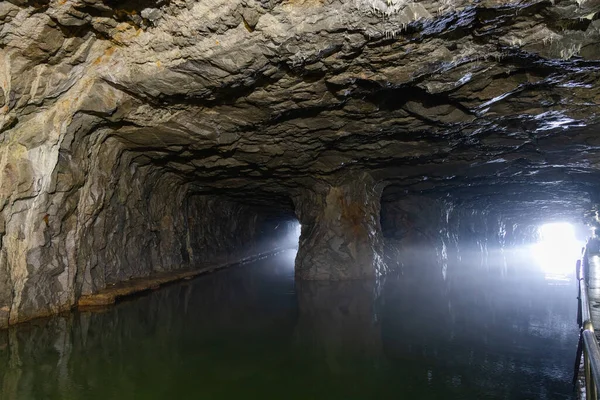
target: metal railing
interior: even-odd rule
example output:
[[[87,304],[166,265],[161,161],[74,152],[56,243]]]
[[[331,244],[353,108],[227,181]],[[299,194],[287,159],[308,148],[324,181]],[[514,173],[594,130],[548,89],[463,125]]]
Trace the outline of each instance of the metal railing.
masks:
[[[596,338],[592,321],[588,294],[589,276],[589,264],[587,246],[583,248],[581,260],[578,260],[576,267],[577,278],[579,286],[578,305],[578,322],[580,329],[580,334],[575,365],[574,385],[576,385],[579,375],[581,363],[581,358],[583,355],[583,379],[585,384],[586,396],[586,400],[598,400],[598,391],[600,388],[600,347]]]

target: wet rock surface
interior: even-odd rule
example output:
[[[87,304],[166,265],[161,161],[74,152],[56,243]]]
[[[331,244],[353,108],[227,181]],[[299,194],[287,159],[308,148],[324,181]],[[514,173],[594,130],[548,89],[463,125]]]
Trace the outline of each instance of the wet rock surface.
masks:
[[[194,264],[198,260],[232,250],[257,232],[253,224],[265,214],[291,215],[308,203],[316,217],[300,210],[299,219],[318,218],[313,234],[345,227],[349,220],[326,217],[344,213],[344,206],[328,209],[326,199],[338,192],[365,215],[360,227],[368,232],[364,240],[343,236],[344,244],[357,243],[356,265],[382,254],[376,220],[379,205],[363,205],[378,198],[360,180],[339,185],[344,176],[369,175],[377,187],[387,187],[383,202],[418,193],[438,201],[450,193],[461,206],[532,223],[547,218],[581,218],[598,201],[600,32],[598,1],[447,1],[311,0],[115,1],[87,0],[41,1],[13,0],[0,5],[0,325],[71,308],[79,296],[125,279]],[[347,275],[335,261],[325,274],[308,265],[322,255],[343,261],[352,251],[348,245],[328,247],[304,231],[298,276],[315,280],[373,275],[380,267],[355,267]]]
[[[380,223],[380,203],[381,189],[370,175],[349,175],[332,186],[317,185],[309,191],[303,193],[296,200],[296,210],[302,230],[299,242],[299,250],[296,260],[296,276],[301,279],[314,280],[338,280],[372,278],[385,274],[387,268],[383,260],[383,240]]]

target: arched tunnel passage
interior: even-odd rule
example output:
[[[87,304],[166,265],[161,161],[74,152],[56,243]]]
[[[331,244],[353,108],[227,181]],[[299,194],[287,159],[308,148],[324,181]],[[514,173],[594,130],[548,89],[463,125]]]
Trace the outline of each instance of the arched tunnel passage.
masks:
[[[261,223],[257,228],[258,232],[257,236],[258,238],[256,246],[262,251],[267,251],[275,249],[298,249],[299,243],[301,226],[297,218],[293,212],[280,210],[279,211],[270,209],[258,208],[257,211]]]
[[[88,225],[80,252],[94,254],[94,257],[82,257],[77,278],[74,283],[79,307],[98,306],[113,303],[118,297],[148,289],[169,281],[192,277],[200,273],[257,259],[287,249],[298,249],[300,226],[291,206],[291,201],[283,195],[265,199],[265,194],[237,193],[217,188],[204,186],[154,164],[136,164],[136,153],[124,152],[116,162],[117,168],[112,171],[116,180],[103,190],[105,206],[96,208],[95,222]]]

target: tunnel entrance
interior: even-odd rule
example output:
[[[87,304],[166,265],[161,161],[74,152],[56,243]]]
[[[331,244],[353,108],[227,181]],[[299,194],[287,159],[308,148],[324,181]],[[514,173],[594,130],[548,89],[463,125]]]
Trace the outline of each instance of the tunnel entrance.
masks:
[[[272,255],[285,250],[298,248],[299,224],[293,213],[280,209],[239,202],[224,196],[189,193],[180,198],[178,203],[173,204],[168,192],[151,192],[148,199],[150,205],[140,225],[128,226],[121,234],[148,236],[147,246],[126,248],[121,247],[122,237],[113,238],[112,251],[104,256],[114,263],[90,270],[90,279],[84,283],[82,295],[78,299],[79,309],[87,309],[111,304],[123,297],[150,289],[154,289],[164,284],[193,277],[232,265],[249,262]],[[158,225],[160,229],[146,231]],[[120,216],[119,209],[111,211]],[[134,240],[135,236],[124,239]]]
[[[582,256],[582,248],[586,245],[586,241],[591,235],[591,228],[580,223],[560,222],[551,222],[538,226],[538,240],[530,247],[533,254],[534,260],[547,279],[554,280],[570,280],[575,272],[574,264]]]

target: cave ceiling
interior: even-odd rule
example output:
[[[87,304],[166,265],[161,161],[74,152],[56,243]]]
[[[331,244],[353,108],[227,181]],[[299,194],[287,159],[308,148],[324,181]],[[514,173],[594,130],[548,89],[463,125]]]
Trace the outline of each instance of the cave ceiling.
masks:
[[[109,146],[119,145],[135,164],[160,168],[192,183],[199,193],[224,193],[247,202],[288,205],[290,194],[317,181],[334,182],[353,170],[366,171],[387,187],[383,200],[414,193],[452,198],[517,215],[532,211],[569,216],[591,210],[600,177],[600,1],[492,1],[317,0],[103,1],[96,0],[14,1],[0,3],[0,47],[4,64],[0,77],[1,135],[20,130],[18,139],[29,149],[42,140],[26,126],[44,112],[70,122],[73,147],[84,136],[98,135]]]

